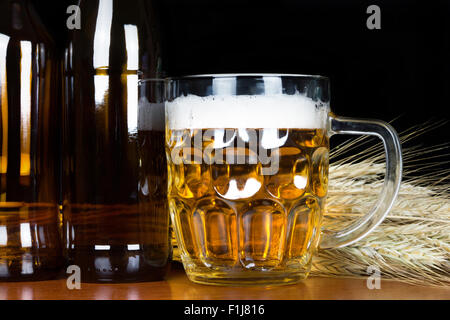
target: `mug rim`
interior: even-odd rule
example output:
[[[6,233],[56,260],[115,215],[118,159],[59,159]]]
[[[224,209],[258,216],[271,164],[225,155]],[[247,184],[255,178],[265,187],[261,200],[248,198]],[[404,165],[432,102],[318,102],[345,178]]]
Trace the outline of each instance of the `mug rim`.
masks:
[[[282,77],[291,78],[299,78],[308,79],[306,78],[329,80],[329,78],[325,76],[319,75],[300,74],[278,73],[218,73],[216,74],[199,74],[189,75],[178,77],[167,77],[168,80],[184,80],[195,79],[212,78],[210,79],[217,78],[234,78],[238,77],[257,78],[265,77],[284,78]]]

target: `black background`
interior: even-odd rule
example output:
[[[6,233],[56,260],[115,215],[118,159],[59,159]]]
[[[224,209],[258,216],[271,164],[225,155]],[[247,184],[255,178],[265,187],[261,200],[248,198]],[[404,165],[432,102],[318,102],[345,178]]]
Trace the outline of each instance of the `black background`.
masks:
[[[164,37],[164,63],[168,76],[205,73],[260,72],[319,74],[331,77],[332,99],[332,109],[338,115],[379,119],[390,121],[400,116],[393,124],[399,132],[428,120],[436,121],[449,116],[450,81],[450,0],[423,1],[399,0],[374,1],[354,0],[292,0],[268,1],[226,0],[161,0],[156,2],[159,9]],[[68,5],[78,3],[74,0],[33,0],[36,8],[60,47],[64,47],[67,36],[66,21],[66,9]],[[435,144],[449,141],[450,126],[447,124],[421,137],[422,143]],[[381,9],[381,30],[370,30],[366,27],[367,7],[376,3]],[[133,0],[121,0],[128,1],[133,5]]]

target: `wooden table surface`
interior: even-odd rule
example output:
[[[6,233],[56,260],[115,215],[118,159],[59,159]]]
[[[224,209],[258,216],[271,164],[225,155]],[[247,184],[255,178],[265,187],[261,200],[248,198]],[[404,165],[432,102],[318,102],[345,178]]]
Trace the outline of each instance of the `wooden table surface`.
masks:
[[[381,280],[381,289],[368,290],[365,279],[338,279],[311,277],[303,282],[296,285],[272,287],[219,287],[194,284],[189,281],[184,273],[182,266],[175,263],[166,281],[126,284],[94,284],[82,283],[80,290],[67,290],[66,279],[38,282],[30,282],[0,283],[0,299],[23,300],[35,299],[40,300],[124,300],[128,299],[151,300],[217,300],[235,300],[257,299],[268,300],[355,299],[450,299],[450,288],[442,288],[415,286],[393,281]]]

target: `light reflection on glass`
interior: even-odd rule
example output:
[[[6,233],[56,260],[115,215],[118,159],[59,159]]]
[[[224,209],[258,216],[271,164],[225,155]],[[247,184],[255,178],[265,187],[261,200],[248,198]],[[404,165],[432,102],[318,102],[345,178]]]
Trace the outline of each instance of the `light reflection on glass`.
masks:
[[[236,137],[237,134],[235,130],[215,129],[214,130],[214,137],[213,148],[218,149],[229,147],[233,147],[234,145],[234,141]]]
[[[139,49],[138,30],[136,25],[124,25],[125,36],[127,56],[127,70],[132,70],[137,71],[139,67]]]
[[[244,187],[240,190],[237,184],[237,181],[233,179],[229,183],[229,187],[226,194],[223,197],[230,200],[233,200],[249,198],[256,194],[259,190],[261,187],[261,183],[257,180],[253,178],[249,178],[246,182]]]
[[[127,115],[128,129],[128,133],[131,134],[137,133],[138,129],[138,75],[127,75],[127,95],[128,93],[127,102]]]
[[[243,142],[250,142],[250,137],[248,133],[247,129],[243,128],[239,128],[241,129],[238,129],[238,134],[240,138]]]
[[[265,91],[265,95],[274,95],[281,94],[283,93],[282,88],[282,79],[279,77],[263,77]]]
[[[32,71],[32,43],[29,41],[20,41],[21,51],[21,76],[20,99],[21,103],[20,107],[21,119],[21,131],[20,129],[21,137],[21,151],[20,174],[22,176],[30,176],[30,166],[31,128],[31,83],[32,79],[31,75]]]
[[[95,70],[94,80],[95,96],[95,110],[104,112],[104,123],[105,137],[108,137],[109,127],[109,123],[108,119],[109,113],[107,108],[109,87],[109,77],[108,73],[110,50],[111,34],[111,30],[113,14],[113,0],[99,0],[99,4],[93,47],[93,66]]]
[[[94,263],[95,269],[100,271],[100,270],[105,273],[106,272],[110,272],[112,271],[112,267],[111,262],[109,257],[96,257]]]
[[[139,266],[140,256],[136,256],[134,257],[130,257],[128,258],[127,271],[129,273],[137,272],[139,270]]]
[[[66,239],[70,239],[69,234],[70,230],[69,229],[69,225],[67,222],[66,227]],[[69,242],[71,241],[67,241],[66,246],[66,248],[69,248]]]
[[[303,176],[297,175],[295,176],[294,177],[294,185],[299,189],[305,189],[307,185],[307,178]]]
[[[111,30],[113,11],[113,0],[100,0],[96,24],[96,28],[94,36],[94,48],[93,65],[95,69],[102,68],[109,66],[109,55],[111,35]]]
[[[7,226],[0,226],[0,246],[6,246],[8,241],[7,228]]]
[[[30,223],[21,223],[20,226],[20,232],[21,244],[22,248],[28,248],[32,246],[31,231],[30,227]]]
[[[110,245],[96,245],[94,246],[95,250],[100,251],[106,251],[110,250]]]
[[[213,79],[213,94],[216,95],[233,95],[233,97],[236,93],[236,78],[217,78]]]
[[[0,260],[0,276],[5,277],[9,275],[9,268],[7,262],[2,260],[1,262]],[[6,300],[6,297],[5,290],[0,290],[0,300]]]
[[[31,259],[26,256],[25,255],[22,259],[22,267],[21,274],[24,275],[29,275],[34,273],[33,262]]]
[[[127,74],[127,114],[128,130],[129,134],[137,133],[138,127],[138,78],[137,73],[139,66],[139,49],[138,30],[136,25],[124,25],[125,36],[127,56],[127,69],[128,73],[133,72],[133,71],[137,74]]]
[[[273,149],[282,147],[286,142],[288,138],[288,134],[286,133],[284,137],[279,138],[279,129],[278,129],[273,128],[263,129],[261,141],[261,146],[265,149]]]
[[[129,251],[133,251],[140,250],[140,245],[138,244],[128,244],[127,246]]]
[[[6,35],[0,33],[0,98],[1,114],[2,136],[1,144],[0,167],[0,174],[8,173],[7,172],[8,146],[8,99],[7,95],[6,58],[9,41],[10,37]]]
[[[107,95],[109,88],[109,76],[107,75],[95,75],[94,78],[95,93],[95,97],[96,109],[102,108],[105,103],[106,103],[105,98]]]
[[[38,243],[38,247],[41,248],[46,248],[46,240],[47,238],[45,232],[45,227],[43,226],[39,226],[35,225],[35,232],[36,242]]]
[[[37,248],[42,248],[40,243],[39,238],[38,228],[37,224],[34,224],[34,232],[33,232],[35,244]]]

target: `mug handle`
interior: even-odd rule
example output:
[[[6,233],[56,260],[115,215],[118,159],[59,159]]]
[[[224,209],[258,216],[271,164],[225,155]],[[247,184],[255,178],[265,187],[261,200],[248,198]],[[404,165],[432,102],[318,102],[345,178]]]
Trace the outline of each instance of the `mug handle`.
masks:
[[[376,203],[368,213],[347,227],[339,231],[323,230],[322,237],[319,247],[323,249],[341,247],[349,245],[365,237],[382,222],[392,207],[400,188],[402,172],[402,157],[400,140],[395,130],[387,123],[377,120],[356,119],[340,117],[330,114],[328,120],[328,132],[330,137],[336,134],[365,135],[375,136],[381,139],[384,145],[386,161],[386,170],[383,188]]]

